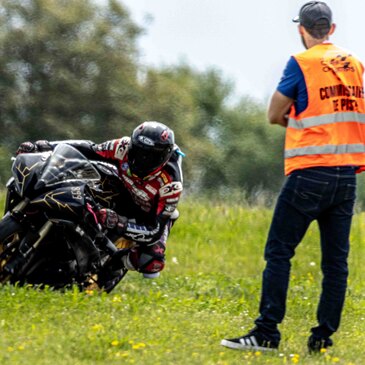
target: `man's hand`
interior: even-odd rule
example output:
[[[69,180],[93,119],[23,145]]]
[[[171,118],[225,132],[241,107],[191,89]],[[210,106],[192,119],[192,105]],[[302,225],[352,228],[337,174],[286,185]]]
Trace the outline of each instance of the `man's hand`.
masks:
[[[111,230],[116,229],[117,229],[118,234],[123,234],[127,226],[128,219],[126,217],[120,216],[114,211],[110,209],[106,208],[101,208],[96,214],[99,222],[103,228],[106,228]]]
[[[288,122],[288,113],[294,101],[277,91],[276,90],[271,99],[268,111],[268,119],[271,124],[277,124],[287,128]]]
[[[110,209],[105,208],[101,208],[97,213],[97,217],[99,222],[103,228],[112,229],[113,229],[117,226],[118,222],[118,216],[116,212]]]
[[[52,149],[52,148],[48,141],[46,140],[39,140],[34,143],[28,141],[21,143],[16,152],[17,155],[23,153],[31,153],[48,151]]]
[[[32,153],[37,151],[36,145],[31,142],[27,141],[20,144],[16,152],[16,155],[24,153]]]

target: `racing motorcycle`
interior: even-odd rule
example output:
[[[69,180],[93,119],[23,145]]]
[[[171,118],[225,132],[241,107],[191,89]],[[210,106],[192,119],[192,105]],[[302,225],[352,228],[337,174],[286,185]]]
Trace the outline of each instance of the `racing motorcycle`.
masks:
[[[101,207],[111,207],[113,199],[118,195],[118,186],[121,182],[114,165],[99,161],[89,160],[80,152],[70,145],[61,143],[52,151],[47,152],[19,154],[13,161],[12,176],[6,185],[7,191],[4,216],[0,221],[0,283],[8,283],[20,285],[29,284],[42,287],[46,285],[58,289],[76,285],[81,289],[101,289],[109,293],[127,273],[121,259],[128,251],[129,242],[114,243],[100,225],[95,212]]]

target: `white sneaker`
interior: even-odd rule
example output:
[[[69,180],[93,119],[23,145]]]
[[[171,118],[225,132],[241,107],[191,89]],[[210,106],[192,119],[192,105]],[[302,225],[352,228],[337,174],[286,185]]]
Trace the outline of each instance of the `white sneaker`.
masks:
[[[224,339],[221,341],[221,345],[232,349],[241,350],[269,351],[276,350],[279,344],[275,342],[271,342],[266,340],[259,334],[252,331],[249,333],[241,337],[229,339]]]

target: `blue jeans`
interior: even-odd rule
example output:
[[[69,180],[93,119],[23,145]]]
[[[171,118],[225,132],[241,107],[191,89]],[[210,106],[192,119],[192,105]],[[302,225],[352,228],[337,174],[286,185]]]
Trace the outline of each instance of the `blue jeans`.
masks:
[[[319,225],[322,257],[321,266],[323,275],[321,295],[317,311],[318,326],[311,329],[315,336],[326,338],[330,336],[338,329],[347,286],[348,268],[347,260],[349,251],[349,237],[356,193],[356,184],[355,167],[317,167],[294,171],[284,185],[277,201],[265,249],[266,266],[263,275],[263,281],[260,308],[260,315],[255,322],[258,330],[270,340],[278,342],[280,338],[280,333],[276,325],[282,322],[285,314],[287,294],[291,264],[290,260],[295,254],[295,249],[301,241],[311,222],[316,219]]]

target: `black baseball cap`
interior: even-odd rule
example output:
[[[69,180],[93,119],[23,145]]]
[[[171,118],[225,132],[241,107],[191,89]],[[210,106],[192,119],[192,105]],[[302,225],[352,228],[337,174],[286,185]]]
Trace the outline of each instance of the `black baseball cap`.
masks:
[[[302,6],[300,10],[299,15],[292,19],[294,23],[295,22],[299,23],[307,29],[317,29],[322,28],[324,31],[326,28],[329,30],[332,23],[332,11],[326,3],[319,1],[310,1]]]

